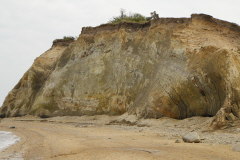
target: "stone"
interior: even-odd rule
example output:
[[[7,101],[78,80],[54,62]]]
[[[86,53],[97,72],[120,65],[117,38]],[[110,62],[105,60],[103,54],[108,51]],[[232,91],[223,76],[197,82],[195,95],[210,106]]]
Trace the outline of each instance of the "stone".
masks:
[[[236,117],[232,114],[234,113],[231,113],[226,116],[227,120],[232,121],[236,120]]]
[[[175,140],[175,143],[179,143],[183,142],[179,139]]]
[[[240,144],[237,144],[233,146],[232,149],[232,150],[236,152],[240,152]]]
[[[183,136],[182,138],[184,142],[191,143],[200,143],[201,142],[200,137],[197,132],[189,132],[189,133]]]
[[[13,126],[8,127],[11,129],[15,129],[17,127]]]

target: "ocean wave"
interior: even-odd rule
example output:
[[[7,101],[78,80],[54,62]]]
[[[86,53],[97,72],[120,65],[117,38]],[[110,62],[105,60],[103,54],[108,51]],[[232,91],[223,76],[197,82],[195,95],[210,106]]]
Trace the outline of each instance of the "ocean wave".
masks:
[[[0,131],[0,151],[2,151],[2,150],[7,148],[8,147],[14,144],[20,140],[20,138],[10,132],[2,131]]]

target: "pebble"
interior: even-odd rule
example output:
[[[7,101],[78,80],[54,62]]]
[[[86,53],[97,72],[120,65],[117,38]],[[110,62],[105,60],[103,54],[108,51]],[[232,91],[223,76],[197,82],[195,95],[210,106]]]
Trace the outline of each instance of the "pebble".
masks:
[[[17,127],[13,126],[8,127],[11,129],[15,129]]]
[[[181,143],[181,140],[177,139],[176,141],[175,139],[175,143]]]

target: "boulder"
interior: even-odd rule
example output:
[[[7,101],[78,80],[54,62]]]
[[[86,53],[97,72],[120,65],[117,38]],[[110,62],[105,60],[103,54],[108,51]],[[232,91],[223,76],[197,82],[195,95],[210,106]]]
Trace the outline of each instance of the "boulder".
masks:
[[[201,142],[199,134],[196,132],[191,132],[187,134],[182,137],[183,141],[189,143],[200,143]]]
[[[232,121],[236,120],[236,117],[232,114],[234,113],[231,113],[226,116],[227,120]]]

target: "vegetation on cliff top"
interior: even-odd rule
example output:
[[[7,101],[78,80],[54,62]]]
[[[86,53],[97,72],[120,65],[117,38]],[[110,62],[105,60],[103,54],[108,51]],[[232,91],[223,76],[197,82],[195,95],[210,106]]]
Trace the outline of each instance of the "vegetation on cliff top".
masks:
[[[56,45],[67,46],[71,43],[75,41],[75,38],[71,36],[65,36],[61,39],[56,39],[53,41],[53,45]]]
[[[138,13],[130,13],[127,15],[124,9],[121,9],[120,11],[120,15],[112,18],[113,19],[109,21],[109,23],[114,24],[118,24],[123,22],[136,23],[144,23],[148,21],[146,17]]]
[[[68,41],[68,40],[72,41],[70,40],[75,40],[75,38],[71,36],[64,36],[63,39],[64,40]]]

